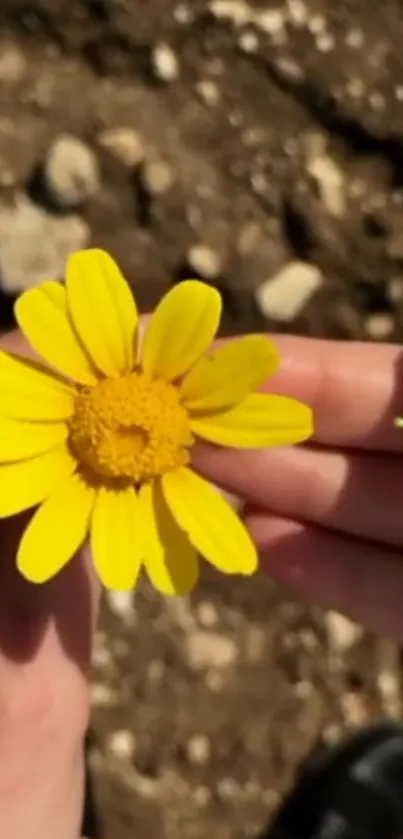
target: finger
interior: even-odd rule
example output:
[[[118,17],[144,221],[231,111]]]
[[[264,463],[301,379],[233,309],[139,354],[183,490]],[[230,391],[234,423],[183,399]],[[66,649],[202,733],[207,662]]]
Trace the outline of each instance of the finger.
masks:
[[[297,596],[344,613],[357,622],[378,633],[401,641],[403,636],[402,588],[403,584],[403,563],[397,552],[373,544],[332,535],[327,531],[257,512],[248,516],[246,521],[261,553],[263,567],[275,580],[294,592]]]
[[[89,675],[92,628],[98,605],[98,593],[83,557],[78,557],[54,580],[44,586],[33,586],[21,578],[15,568],[15,550],[21,523],[13,520],[3,524],[0,532],[2,549],[0,568],[0,835],[17,839],[25,834],[35,839],[50,835],[56,839],[76,839],[80,828],[84,782],[83,771],[83,742],[89,715]]]
[[[403,433],[394,428],[394,418],[403,412],[403,357],[399,346],[327,341],[285,336],[274,336],[282,359],[279,371],[268,381],[267,388],[272,392],[283,393],[298,398],[313,406],[316,432],[315,437],[318,442],[329,445],[377,449],[388,451],[403,451]]]
[[[389,455],[370,455],[365,453],[336,451],[307,447],[246,452],[205,451],[199,468],[207,478],[228,491],[284,517],[306,521],[371,540],[380,541],[398,546],[403,544],[402,487],[402,458]]]

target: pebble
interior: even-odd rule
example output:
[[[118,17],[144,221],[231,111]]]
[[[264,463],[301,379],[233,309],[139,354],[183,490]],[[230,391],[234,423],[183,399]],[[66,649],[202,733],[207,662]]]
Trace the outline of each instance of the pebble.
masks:
[[[193,790],[192,797],[193,802],[199,807],[204,807],[210,802],[211,798],[211,792],[209,788],[204,785],[200,785]]]
[[[197,619],[201,626],[205,628],[210,629],[218,625],[219,617],[217,610],[215,606],[212,602],[208,601],[203,601],[196,607],[196,615]]]
[[[287,11],[290,22],[296,27],[302,27],[307,23],[308,19],[308,8],[303,0],[287,0]]]
[[[145,161],[141,171],[141,181],[146,192],[151,196],[156,197],[161,196],[170,191],[174,183],[175,177],[172,167],[164,161],[159,159]]]
[[[323,277],[319,269],[313,264],[297,261],[292,261],[287,264],[273,277],[266,280],[256,291],[256,301],[262,313],[268,318],[281,322],[289,322],[299,315],[314,294],[319,290],[323,283]]]
[[[240,49],[247,54],[253,54],[257,52],[259,47],[259,39],[256,33],[257,32],[245,30],[247,31],[242,32],[239,38],[238,44]]]
[[[144,140],[140,134],[130,127],[125,126],[121,126],[105,130],[99,135],[98,140],[99,145],[107,150],[119,162],[129,168],[134,168],[143,162],[146,154],[146,149]]]
[[[249,5],[243,0],[211,0],[209,7],[211,13],[218,19],[229,19],[235,26],[242,26],[252,22],[253,20],[253,11]]]
[[[385,340],[390,337],[394,329],[394,321],[392,315],[386,312],[374,312],[365,319],[364,327],[365,333],[370,339],[380,341]]]
[[[390,279],[388,283],[388,297],[394,304],[402,306],[403,302],[403,277],[399,276],[395,276]]]
[[[107,685],[103,683],[99,682],[92,683],[91,692],[91,701],[93,706],[100,707],[108,707],[112,706],[115,702],[116,696],[114,691]]]
[[[332,651],[339,653],[345,652],[357,644],[363,635],[363,628],[342,614],[332,610],[327,612],[324,617],[324,621],[329,645]]]
[[[255,25],[262,31],[274,37],[278,36],[283,32],[285,24],[286,16],[283,8],[271,8],[260,11],[256,11],[254,21]]]
[[[133,624],[135,621],[135,613],[133,599],[133,595],[131,591],[116,591],[108,590],[106,593],[106,599],[110,609],[115,615],[119,617],[127,624]]]
[[[161,42],[154,47],[152,54],[152,68],[157,79],[165,83],[171,83],[175,81],[179,78],[180,74],[179,62],[175,53],[171,46],[167,43]]]
[[[209,760],[211,752],[211,745],[209,739],[204,735],[194,735],[187,743],[186,751],[189,762],[194,765],[205,765]]]
[[[173,17],[177,24],[185,26],[193,22],[193,12],[190,7],[184,2],[180,2],[174,9],[173,13]]]
[[[207,280],[211,280],[217,278],[221,272],[222,266],[219,254],[208,245],[198,244],[191,247],[187,254],[187,261],[190,268],[200,277]]]
[[[217,793],[219,797],[224,801],[232,801],[240,795],[240,787],[238,782],[234,778],[228,777],[223,777],[217,781]]]
[[[207,106],[211,107],[215,107],[219,104],[221,97],[221,92],[217,84],[211,80],[207,79],[199,82],[196,87],[196,90],[200,98]]]
[[[78,138],[66,134],[58,137],[49,149],[43,166],[44,184],[50,197],[56,206],[64,210],[72,210],[78,208],[96,194],[100,188],[100,176],[97,158],[93,151]]]
[[[136,741],[132,732],[127,729],[120,729],[110,733],[107,739],[107,745],[110,752],[120,760],[128,761],[132,759],[136,748]]]
[[[345,691],[340,698],[340,706],[344,722],[349,726],[359,726],[367,722],[370,716],[370,711],[366,697],[360,693],[352,691]]]
[[[0,44],[0,85],[8,85],[17,84],[25,74],[28,64],[25,56],[15,44]]]
[[[238,649],[234,640],[223,635],[217,632],[211,632],[203,630],[196,630],[188,635],[185,641],[185,646],[188,660],[191,667],[196,670],[211,669],[224,669],[229,667],[234,664],[238,656]]]
[[[330,214],[336,217],[343,216],[345,209],[345,181],[343,172],[336,162],[328,154],[324,154],[313,158],[308,164],[307,170],[316,183],[324,205]]]
[[[88,226],[79,216],[73,215],[60,217],[50,215],[21,194],[16,199],[14,206],[8,204],[0,205],[0,286],[5,293],[16,294],[26,289],[34,287],[46,280],[63,278],[66,260],[70,253],[85,248],[91,235]]]

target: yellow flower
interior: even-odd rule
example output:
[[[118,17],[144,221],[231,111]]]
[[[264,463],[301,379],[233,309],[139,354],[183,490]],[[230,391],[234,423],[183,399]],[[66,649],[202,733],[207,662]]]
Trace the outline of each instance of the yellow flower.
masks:
[[[219,347],[204,356],[216,334],[222,310],[219,292],[199,281],[186,281],[173,288],[163,299],[149,321],[139,350],[137,310],[131,291],[111,257],[98,249],[76,253],[68,259],[65,285],[50,281],[20,295],[15,308],[18,324],[34,350],[53,369],[11,354],[0,353],[0,516],[6,517],[40,504],[22,536],[17,557],[18,570],[29,580],[38,583],[48,580],[63,568],[89,534],[95,568],[104,586],[123,590],[133,587],[143,567],[154,586],[164,594],[185,594],[192,589],[198,577],[198,551],[224,574],[250,574],[257,568],[257,552],[243,524],[217,491],[187,466],[195,437],[230,447],[258,447],[295,443],[310,436],[312,429],[311,411],[304,405],[286,397],[251,393],[278,367],[278,356],[274,345],[263,336],[247,336]]]

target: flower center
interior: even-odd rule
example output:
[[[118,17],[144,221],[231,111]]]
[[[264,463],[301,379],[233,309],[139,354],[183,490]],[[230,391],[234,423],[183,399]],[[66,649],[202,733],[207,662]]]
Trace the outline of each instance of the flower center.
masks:
[[[132,481],[136,483],[145,481],[186,464],[189,459],[189,448],[193,442],[186,411],[180,403],[178,390],[171,384],[158,380],[153,380],[138,371],[120,378],[104,380],[92,388],[82,388],[77,392],[74,413],[70,423],[70,443],[78,459],[98,475],[110,479],[117,478]]]

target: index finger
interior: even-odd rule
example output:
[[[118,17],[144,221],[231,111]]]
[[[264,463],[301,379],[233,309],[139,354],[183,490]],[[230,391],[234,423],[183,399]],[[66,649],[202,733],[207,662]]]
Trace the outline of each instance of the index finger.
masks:
[[[322,445],[403,452],[403,431],[394,428],[395,417],[403,413],[403,353],[399,346],[331,341],[280,335],[273,338],[280,352],[281,362],[279,370],[266,384],[265,391],[292,396],[310,405],[314,412],[315,435],[314,440]]]

